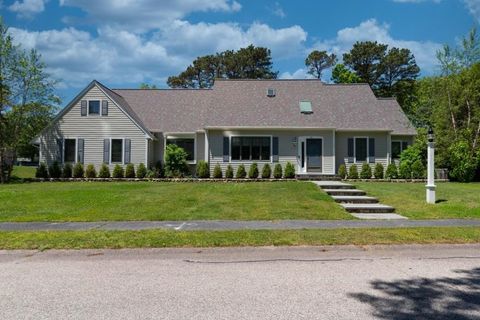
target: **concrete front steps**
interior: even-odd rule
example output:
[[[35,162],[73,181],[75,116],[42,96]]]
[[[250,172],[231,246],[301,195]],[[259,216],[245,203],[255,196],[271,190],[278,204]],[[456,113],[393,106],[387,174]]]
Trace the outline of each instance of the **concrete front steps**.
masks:
[[[377,198],[366,195],[364,191],[356,189],[355,186],[339,181],[311,181],[321,188],[328,194],[348,212],[359,219],[406,219],[405,217],[394,213],[395,208],[384,204],[380,204]]]

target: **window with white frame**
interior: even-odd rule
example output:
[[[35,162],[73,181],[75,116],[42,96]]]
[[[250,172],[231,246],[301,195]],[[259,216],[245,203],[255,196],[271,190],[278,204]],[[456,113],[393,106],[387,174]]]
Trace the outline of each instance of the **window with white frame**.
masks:
[[[123,139],[112,139],[111,142],[111,163],[122,163],[123,161]]]
[[[392,159],[398,159],[400,158],[400,154],[408,147],[408,142],[406,141],[392,141],[391,146]]]
[[[75,162],[76,150],[76,139],[65,139],[64,142],[64,156],[63,158],[65,163],[72,162],[72,163]]]
[[[100,101],[98,100],[89,100],[88,103],[88,111],[89,115],[100,115]]]
[[[194,160],[195,150],[195,139],[193,138],[167,138],[166,145],[174,144],[183,149],[184,149],[187,154],[187,161],[192,161]]]
[[[240,160],[249,161],[253,160],[264,161],[269,161],[271,154],[271,137],[231,137],[231,160]]]

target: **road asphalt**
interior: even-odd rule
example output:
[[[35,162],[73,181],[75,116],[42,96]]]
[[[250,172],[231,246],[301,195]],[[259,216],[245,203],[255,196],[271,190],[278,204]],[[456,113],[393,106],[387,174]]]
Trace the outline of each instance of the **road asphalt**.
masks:
[[[286,247],[179,249],[102,250],[0,251],[0,319],[256,319],[480,319],[480,245],[442,245],[410,246],[368,246]]]
[[[127,221],[83,222],[4,222],[0,223],[0,231],[43,231],[94,230],[138,230],[153,229],[188,230],[256,230],[318,229],[359,228],[388,228],[411,227],[453,227],[480,226],[480,219],[438,219],[436,220],[322,220],[288,220],[266,221],[250,221],[216,220],[168,221]]]

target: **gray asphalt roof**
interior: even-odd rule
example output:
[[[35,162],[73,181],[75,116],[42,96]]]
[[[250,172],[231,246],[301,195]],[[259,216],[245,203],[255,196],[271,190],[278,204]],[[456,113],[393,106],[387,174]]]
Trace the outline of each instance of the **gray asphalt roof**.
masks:
[[[317,80],[221,80],[216,80],[212,89],[162,89],[158,90],[126,89],[113,89],[112,91],[122,97],[132,111],[151,132],[191,132],[210,127],[282,127],[335,128],[339,130],[393,130],[393,134],[416,134],[415,129],[394,99],[377,99],[367,84],[337,85],[325,84]],[[300,114],[299,101],[311,101],[313,114]],[[276,89],[276,97],[267,97],[267,88]]]

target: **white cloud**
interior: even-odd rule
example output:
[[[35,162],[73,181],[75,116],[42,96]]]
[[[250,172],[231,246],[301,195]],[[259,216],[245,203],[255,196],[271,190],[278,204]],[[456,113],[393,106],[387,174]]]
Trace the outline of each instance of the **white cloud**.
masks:
[[[356,41],[376,41],[380,43],[387,44],[391,47],[407,48],[411,50],[415,57],[417,63],[423,72],[432,73],[435,69],[437,64],[436,59],[436,54],[437,50],[441,49],[442,45],[438,43],[430,41],[418,41],[395,39],[389,34],[389,24],[380,24],[374,19],[370,19],[361,23],[358,26],[345,28],[338,31],[336,38],[317,42],[312,49],[320,49],[335,53],[340,59],[342,54],[350,50],[353,45]]]
[[[480,1],[478,0],[464,0],[464,2],[471,15],[479,22],[480,22]]]
[[[289,71],[281,73],[279,76],[280,79],[312,79],[313,77],[309,74],[307,73],[307,69],[303,68],[299,68],[301,69],[298,69],[292,73],[288,72]]]
[[[20,1],[16,0],[13,4],[8,7],[9,10],[16,13],[18,17],[23,18],[30,18],[34,15],[43,12],[45,9],[45,0],[26,0]]]
[[[285,18],[286,16],[286,15],[283,9],[279,3],[277,2],[275,2],[274,7],[269,8],[269,9],[272,14],[281,18]]]
[[[241,6],[236,0],[164,0],[160,1],[156,0],[105,0],[101,1],[81,0],[60,0],[60,5],[67,6],[78,7],[87,13],[89,17],[95,24],[104,25],[113,25],[126,27],[130,30],[139,31],[144,31],[152,29],[160,28],[175,20],[183,18],[193,12],[221,11],[228,12],[235,12],[241,10]],[[69,20],[75,20],[75,18],[69,18]]]

